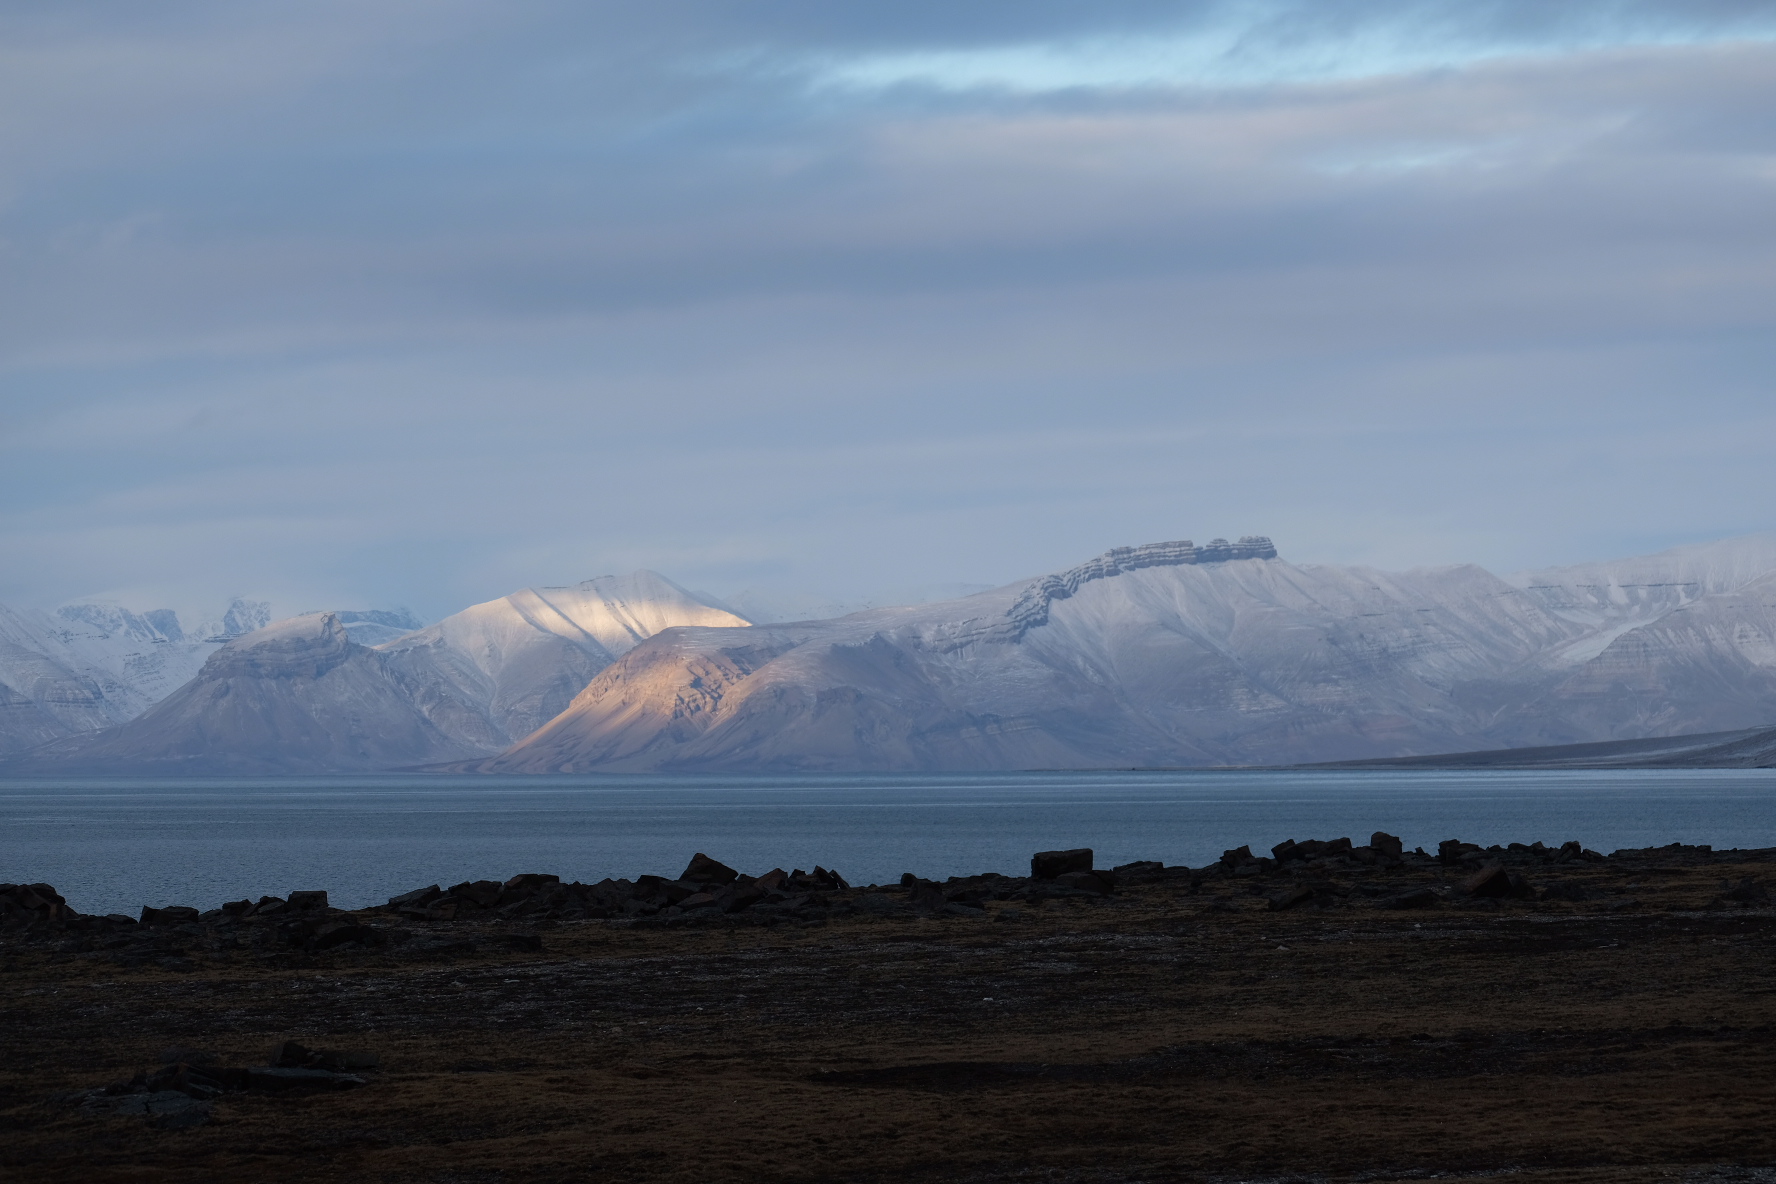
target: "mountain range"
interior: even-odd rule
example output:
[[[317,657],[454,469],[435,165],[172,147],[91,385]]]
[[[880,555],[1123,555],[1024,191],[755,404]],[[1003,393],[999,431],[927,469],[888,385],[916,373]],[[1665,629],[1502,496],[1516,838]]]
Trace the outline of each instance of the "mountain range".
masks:
[[[15,727],[10,768],[292,773],[425,766],[468,772],[934,770],[1304,763],[1622,740],[1757,728],[1776,720],[1776,540],[1756,535],[1630,559],[1498,576],[1471,565],[1398,572],[1287,562],[1266,537],[1122,547],[1071,569],[956,598],[819,619],[755,624],[726,605],[648,572],[515,593],[409,632],[362,614],[312,613],[223,640],[186,684],[132,715],[125,695],[29,699],[56,726]],[[15,614],[0,617],[0,679],[15,698],[28,698],[14,672],[49,659]]]

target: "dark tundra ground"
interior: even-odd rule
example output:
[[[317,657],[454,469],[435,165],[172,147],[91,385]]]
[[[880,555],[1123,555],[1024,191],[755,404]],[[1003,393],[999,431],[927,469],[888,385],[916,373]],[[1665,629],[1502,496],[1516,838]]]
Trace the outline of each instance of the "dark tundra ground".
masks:
[[[1483,1179],[1534,1181],[1776,1181],[1776,920],[1765,887],[1776,853],[1674,847],[1596,856],[1571,847],[1391,855],[1380,835],[1369,847],[1304,845],[1281,863],[1235,854],[1208,869],[1124,868],[1111,896],[1096,875],[847,889],[816,877],[732,881],[706,863],[688,879],[572,888],[537,877],[414,896],[404,907],[344,914],[296,898],[192,918],[171,910],[140,924],[73,917],[43,889],[0,892],[0,1176],[7,1181],[689,1181],[1213,1181]]]

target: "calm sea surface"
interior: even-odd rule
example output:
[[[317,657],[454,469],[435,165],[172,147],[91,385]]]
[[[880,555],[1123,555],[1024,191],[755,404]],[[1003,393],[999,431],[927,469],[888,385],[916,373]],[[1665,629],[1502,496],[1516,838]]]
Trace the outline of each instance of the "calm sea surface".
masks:
[[[325,887],[336,904],[355,908],[415,887],[538,870],[585,881],[644,873],[676,875],[696,850],[750,872],[824,864],[858,883],[893,881],[905,870],[932,877],[992,870],[1019,874],[1036,849],[1095,847],[1100,867],[1144,858],[1198,866],[1245,842],[1259,852],[1286,838],[1350,836],[1360,844],[1377,828],[1428,848],[1452,836],[1478,843],[1578,840],[1601,851],[1678,841],[1728,847],[1776,847],[1776,770],[1775,771],[1125,772],[867,776],[458,778],[407,776],[179,782],[138,779],[0,780],[0,881],[52,883],[82,912],[134,911],[144,904],[213,907],[227,899]]]

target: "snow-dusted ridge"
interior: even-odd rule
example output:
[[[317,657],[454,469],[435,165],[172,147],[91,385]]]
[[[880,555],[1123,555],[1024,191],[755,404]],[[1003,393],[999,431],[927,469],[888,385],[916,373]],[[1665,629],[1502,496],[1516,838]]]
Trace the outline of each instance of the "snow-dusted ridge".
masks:
[[[1236,544],[1219,537],[1200,548],[1186,540],[1114,548],[1100,556],[1068,570],[1039,578],[1021,593],[1006,614],[1016,637],[1047,623],[1053,601],[1071,598],[1087,582],[1150,567],[1203,564],[1245,559],[1276,559],[1279,553],[1267,536],[1242,536]]]

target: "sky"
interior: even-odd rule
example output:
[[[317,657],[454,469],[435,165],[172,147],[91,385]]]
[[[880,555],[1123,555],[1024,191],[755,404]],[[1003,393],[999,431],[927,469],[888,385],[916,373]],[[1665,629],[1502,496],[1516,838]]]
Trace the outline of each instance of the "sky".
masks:
[[[602,0],[0,1],[0,603],[42,606],[99,595],[146,607],[265,595],[287,610],[403,605],[431,618],[514,589],[648,567],[718,595],[758,586],[873,600],[934,582],[1005,583],[1136,542],[1266,533],[1287,560],[1402,567],[1474,561],[1497,571],[1620,556],[1776,526],[1776,2],[1288,0],[1201,2]]]

